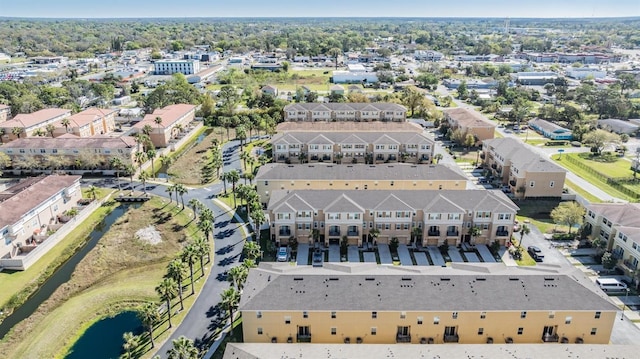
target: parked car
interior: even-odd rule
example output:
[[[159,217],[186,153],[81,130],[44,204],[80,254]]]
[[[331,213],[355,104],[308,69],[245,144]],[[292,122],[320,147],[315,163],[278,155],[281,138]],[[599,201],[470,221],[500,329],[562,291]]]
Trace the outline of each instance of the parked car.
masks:
[[[316,249],[313,254],[312,265],[314,267],[322,267],[323,265],[324,256],[323,252],[319,249]]]
[[[596,278],[596,284],[605,292],[625,292],[628,288],[626,284],[621,282],[614,278]]]
[[[544,254],[542,254],[542,252],[538,247],[534,246],[529,246],[528,248],[528,252],[533,259],[538,262],[542,262],[542,261],[544,258]]]
[[[289,257],[288,247],[280,247],[277,253],[277,261],[280,262],[284,262],[288,261]]]

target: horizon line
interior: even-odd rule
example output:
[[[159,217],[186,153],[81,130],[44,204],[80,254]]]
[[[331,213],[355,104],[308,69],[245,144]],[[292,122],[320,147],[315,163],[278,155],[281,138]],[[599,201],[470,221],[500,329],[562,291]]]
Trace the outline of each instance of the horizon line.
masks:
[[[431,16],[427,17],[405,16],[309,16],[185,16],[177,17],[165,16],[109,17],[88,17],[84,16],[62,17],[50,17],[10,16],[0,16],[1,20],[10,19],[49,20],[85,20],[89,19],[94,20],[143,19],[243,19],[501,19],[508,18],[511,20],[530,20],[534,19],[557,20],[576,20],[583,19],[587,20],[600,19],[640,19],[640,15],[631,15],[629,16],[611,16],[597,17],[593,16],[587,17],[521,17],[499,16],[495,17],[481,16]]]

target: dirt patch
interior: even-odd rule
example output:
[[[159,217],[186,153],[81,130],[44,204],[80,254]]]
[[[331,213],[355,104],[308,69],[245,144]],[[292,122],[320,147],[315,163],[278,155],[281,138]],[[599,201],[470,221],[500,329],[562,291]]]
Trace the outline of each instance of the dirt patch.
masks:
[[[152,225],[141,229],[136,232],[136,237],[139,240],[152,245],[156,245],[162,242],[161,233]]]

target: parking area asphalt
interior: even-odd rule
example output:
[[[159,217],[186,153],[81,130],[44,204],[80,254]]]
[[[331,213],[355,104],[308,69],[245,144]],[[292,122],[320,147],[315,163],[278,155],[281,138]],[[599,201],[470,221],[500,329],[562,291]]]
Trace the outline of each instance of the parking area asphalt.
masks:
[[[464,255],[466,258],[468,262],[476,263],[481,262],[479,258],[476,254],[475,252],[465,252]]]
[[[452,262],[464,262],[464,260],[461,255],[457,247],[455,246],[449,246],[448,250],[448,254]]]
[[[365,262],[372,263],[376,263],[376,257],[374,252],[363,252],[364,263]]]
[[[414,257],[416,261],[416,265],[423,266],[429,266],[430,264],[428,259],[426,253],[422,252],[414,252]]]

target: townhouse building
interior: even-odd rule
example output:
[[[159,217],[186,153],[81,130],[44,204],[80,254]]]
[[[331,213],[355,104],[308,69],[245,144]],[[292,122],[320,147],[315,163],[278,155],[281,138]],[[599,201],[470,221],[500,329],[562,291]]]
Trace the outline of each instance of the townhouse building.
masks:
[[[293,103],[284,107],[284,121],[307,121],[311,122],[320,121],[328,122],[333,121],[381,121],[402,122],[406,120],[406,115],[407,109],[402,105],[391,103]]]
[[[48,108],[28,114],[18,114],[13,119],[2,122],[0,122],[0,131],[2,138],[2,142],[5,143],[21,138],[30,137],[34,136],[34,133],[41,132],[45,134],[47,133],[46,128],[49,125],[53,125],[65,118],[71,116],[71,110],[56,108]]]
[[[287,242],[290,237],[295,237],[301,242],[339,243],[345,237],[349,244],[361,246],[365,242],[389,243],[395,237],[401,244],[411,244],[414,239],[419,246],[440,245],[446,242],[450,245],[459,245],[463,242],[473,244],[490,244],[497,240],[503,246],[512,233],[517,207],[502,191],[486,190],[374,190],[277,190],[272,192],[267,208],[272,240],[278,243]],[[479,227],[481,233],[476,237],[469,236],[469,229],[473,227]],[[374,228],[379,232],[374,236],[370,235]]]
[[[116,127],[115,124],[115,117],[118,112],[116,109],[101,109],[93,107],[85,110],[76,114],[72,115],[67,118],[68,121],[59,121],[55,123],[56,129],[53,134],[56,137],[66,134],[72,134],[79,137],[88,137],[98,135],[103,135],[114,131]]]
[[[20,248],[27,250],[33,246],[31,242],[34,236],[40,235],[42,231],[46,229],[48,225],[58,223],[58,216],[75,206],[82,197],[80,186],[80,176],[68,176],[50,175],[50,176],[26,178],[0,192],[0,258],[7,256],[11,257]]]
[[[10,106],[2,104],[0,104],[0,122],[3,122],[8,120],[11,116],[11,110]]]
[[[189,123],[195,119],[195,113],[198,106],[187,104],[173,104],[160,109],[156,109],[152,114],[146,114],[143,120],[132,126],[137,133],[142,133],[147,125],[150,127],[149,137],[155,147],[168,147],[172,139],[176,138],[186,127]]]
[[[297,163],[308,162],[333,162],[347,164],[367,163],[374,164],[389,162],[403,162],[429,164],[432,160],[434,151],[434,140],[424,134],[422,128],[417,125],[405,122],[401,123],[323,122],[300,122],[296,123],[283,123],[278,126],[278,133],[271,138],[273,162]]]
[[[508,186],[510,190],[516,198],[555,197],[562,197],[566,175],[566,170],[536,152],[527,145],[513,138],[497,138],[484,141],[481,156],[484,165],[491,169],[492,174],[498,178],[503,184]]]
[[[6,154],[11,160],[13,172],[18,174],[22,171],[29,171],[43,169],[72,169],[79,170],[110,169],[110,162],[112,158],[119,157],[125,166],[134,164],[134,155],[137,145],[133,137],[128,136],[116,137],[101,137],[97,136],[82,138],[71,135],[64,135],[55,138],[47,137],[38,137],[22,138],[0,146],[0,151]],[[9,172],[10,168],[4,171]]]
[[[594,284],[575,268],[546,268],[542,269],[507,267],[502,264],[453,264],[448,268],[436,266],[409,267],[379,266],[374,263],[330,263],[321,268],[275,263],[261,263],[259,267],[250,269],[239,304],[243,322],[243,338],[246,343],[275,343],[348,344],[523,344],[563,343],[608,344],[618,309]]]
[[[584,222],[593,239],[598,239],[606,243],[606,249],[611,251],[613,255],[618,261],[618,267],[624,271],[626,275],[638,281],[638,273],[640,257],[640,204],[636,203],[593,203],[586,206],[585,220]]]
[[[358,190],[465,190],[470,184],[468,178],[458,170],[443,164],[418,166],[420,165],[398,163],[373,165],[357,164],[334,165],[321,163],[293,165],[277,163],[271,163],[260,167],[255,179],[258,193],[263,204],[268,203],[272,192],[278,190],[347,190],[351,189]]]
[[[493,139],[496,126],[494,122],[489,120],[475,110],[460,107],[452,109],[444,110],[443,113],[449,127],[454,131],[458,130],[465,134],[470,134],[474,135],[478,143],[488,139]]]

